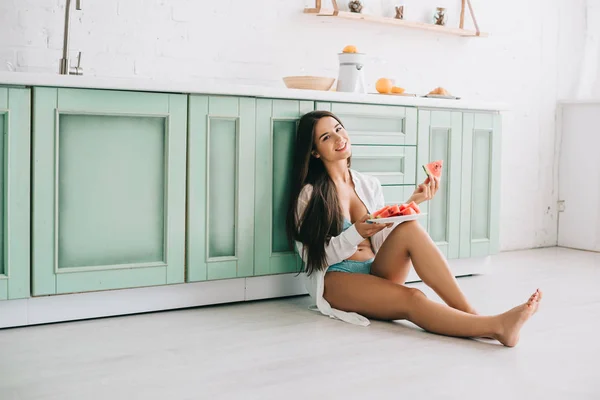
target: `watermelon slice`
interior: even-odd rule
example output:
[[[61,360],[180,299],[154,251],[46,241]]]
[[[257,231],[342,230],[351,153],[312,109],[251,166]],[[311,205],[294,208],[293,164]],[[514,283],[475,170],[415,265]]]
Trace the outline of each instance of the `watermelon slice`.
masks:
[[[387,205],[389,206],[384,206],[384,207],[377,211],[373,214],[373,218],[381,218],[381,214],[382,214],[390,208],[391,206]]]
[[[402,215],[404,216],[418,214],[413,208],[409,207],[407,207],[403,212],[402,210]]]
[[[379,210],[374,213],[372,218],[376,219],[393,217],[400,216],[405,216],[409,215],[420,214],[421,212],[417,204],[413,201],[412,203],[397,205],[399,204],[385,206]]]
[[[413,201],[407,206],[411,208],[418,214],[420,213],[420,209],[416,203],[416,202]]]
[[[443,160],[437,160],[439,161],[435,161],[428,163],[430,164],[423,165],[423,168],[428,176],[433,176],[439,178],[437,179],[441,178],[442,171],[443,165]]]
[[[392,205],[394,206],[390,207],[389,211],[391,215],[389,216],[400,216],[401,214],[401,213],[400,209],[398,205]]]
[[[389,207],[380,214],[377,218],[388,218],[392,216],[391,207]]]

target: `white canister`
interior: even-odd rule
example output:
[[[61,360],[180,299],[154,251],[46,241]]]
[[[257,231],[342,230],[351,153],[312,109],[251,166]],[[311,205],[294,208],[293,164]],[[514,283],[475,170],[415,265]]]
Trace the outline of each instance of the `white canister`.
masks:
[[[341,92],[351,92],[366,93],[366,88],[364,76],[364,69],[366,58],[366,54],[360,53],[338,53],[339,61],[339,73],[336,91]]]

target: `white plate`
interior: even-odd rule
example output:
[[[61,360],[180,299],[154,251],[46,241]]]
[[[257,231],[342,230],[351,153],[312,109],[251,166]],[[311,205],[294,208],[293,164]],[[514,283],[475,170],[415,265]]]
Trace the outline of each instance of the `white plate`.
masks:
[[[368,219],[367,222],[370,223],[401,223],[418,219],[421,216],[425,215],[425,213],[421,213],[419,214],[415,214],[404,216],[399,216],[384,218]]]
[[[417,94],[409,93],[386,93],[372,92],[371,94],[385,95],[394,96],[398,96],[413,97],[417,97]]]
[[[432,94],[428,94],[423,96],[423,97],[430,98],[451,99],[459,100],[460,98],[460,97],[444,95]]]

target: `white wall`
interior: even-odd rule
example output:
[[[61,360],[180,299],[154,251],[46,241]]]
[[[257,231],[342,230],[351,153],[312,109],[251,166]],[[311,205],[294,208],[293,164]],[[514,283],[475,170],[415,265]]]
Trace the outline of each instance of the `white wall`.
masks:
[[[600,78],[599,74],[600,48],[600,8],[600,0],[585,0],[585,14],[583,22],[585,25],[585,33],[584,46],[582,50],[582,59],[578,66],[579,67],[577,85],[577,89],[574,94],[570,94],[572,99],[596,99],[600,98]]]
[[[600,166],[598,162],[598,149],[600,145],[600,139],[597,128],[597,119],[600,112],[600,101],[562,104],[560,112],[561,129],[563,133],[560,147],[559,168],[560,181],[559,190],[560,199],[565,202],[565,210],[560,215],[558,238],[558,245],[566,247],[600,252]]]
[[[559,1],[555,0],[472,0],[481,27],[492,35],[486,39],[468,39],[388,26],[320,19],[301,13],[308,0],[217,1],[167,0],[84,0],[84,10],[74,14],[71,49],[82,49],[85,75],[202,80],[282,86],[281,76],[300,74],[337,75],[337,53],[347,44],[353,44],[370,56],[365,76],[372,86],[379,76],[393,77],[410,92],[423,93],[441,85],[460,97],[507,102],[513,107],[503,120],[501,245],[504,250],[556,245],[556,202],[557,198],[554,109],[557,97],[572,97],[576,93],[582,50],[585,40],[586,0]],[[61,55],[64,4],[57,0],[0,0],[0,69],[56,73]],[[429,18],[431,7],[447,5],[451,24],[457,24],[459,0],[405,0],[407,18]],[[366,9],[393,15],[394,0],[365,0]]]

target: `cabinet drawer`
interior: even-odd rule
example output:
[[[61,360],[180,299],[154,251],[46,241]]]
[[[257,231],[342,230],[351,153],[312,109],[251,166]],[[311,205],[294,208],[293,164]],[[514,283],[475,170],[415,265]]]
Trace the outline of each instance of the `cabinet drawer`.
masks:
[[[416,147],[412,146],[358,146],[354,145],[352,148],[352,168],[360,172],[374,176],[379,179],[382,185],[413,185],[416,181]]]
[[[416,186],[414,185],[403,185],[401,186],[383,186],[382,188],[384,197],[385,205],[400,204],[404,203],[407,201],[414,191]]]
[[[415,108],[396,106],[340,103],[327,103],[317,102],[317,109],[330,111],[340,118],[350,137],[353,144],[386,145],[417,145],[417,112]]]

